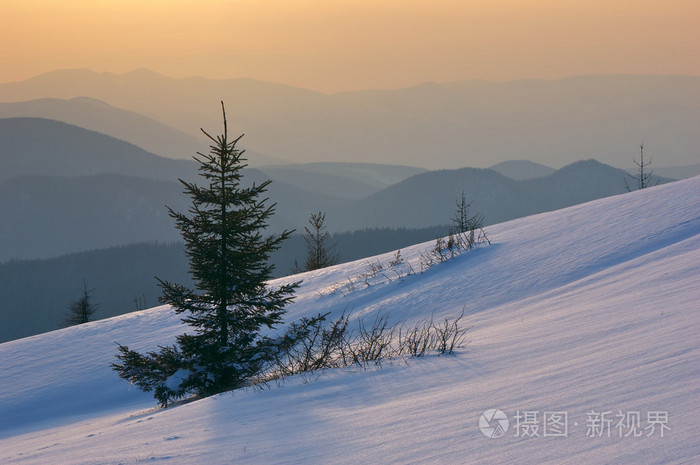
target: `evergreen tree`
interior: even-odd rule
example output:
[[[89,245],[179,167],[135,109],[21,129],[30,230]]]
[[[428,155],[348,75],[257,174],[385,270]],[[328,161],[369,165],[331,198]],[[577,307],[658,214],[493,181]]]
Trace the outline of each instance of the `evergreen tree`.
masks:
[[[155,390],[157,399],[164,405],[171,399],[189,394],[208,395],[242,386],[259,374],[274,357],[279,341],[261,335],[260,330],[272,327],[281,322],[285,307],[292,299],[298,282],[272,289],[267,286],[273,267],[269,262],[270,253],[279,248],[281,242],[289,236],[289,231],[265,237],[261,234],[274,210],[275,205],[266,206],[268,198],[260,199],[270,181],[248,187],[241,186],[244,151],[236,148],[241,136],[231,141],[228,137],[225,109],[222,102],[224,134],[214,137],[202,130],[212,142],[209,154],[198,153],[199,173],[208,185],[202,186],[180,180],[193,203],[187,215],[168,209],[184,239],[195,289],[159,280],[162,290],[161,302],[170,305],[194,331],[177,336],[177,345],[143,355],[120,345],[119,363],[112,366],[121,377],[135,383],[144,390]]]
[[[465,192],[462,190],[461,198],[462,199],[456,202],[456,210],[452,220],[452,229],[451,234],[458,234],[472,231],[483,228],[483,215],[479,213],[470,216],[470,210],[472,202],[467,202]]]
[[[444,257],[444,249],[449,250],[451,255],[456,250],[470,249],[481,242],[486,242],[490,243],[485,233],[482,228],[484,217],[480,212],[470,216],[471,202],[467,202],[465,193],[462,190],[461,199],[456,202],[457,209],[453,217],[446,243],[442,238],[437,238],[436,243],[435,250],[441,258]]]
[[[308,221],[309,225],[305,227],[304,240],[307,246],[307,254],[304,265],[304,271],[315,270],[334,265],[339,262],[339,258],[335,250],[335,245],[330,243],[330,236],[325,225],[325,213],[319,212],[315,214],[312,213]]]
[[[86,282],[85,280],[81,296],[75,301],[68,306],[69,313],[65,320],[65,326],[71,326],[85,323],[92,321],[94,313],[97,311],[97,305],[91,301],[91,294],[94,289],[88,290]]]

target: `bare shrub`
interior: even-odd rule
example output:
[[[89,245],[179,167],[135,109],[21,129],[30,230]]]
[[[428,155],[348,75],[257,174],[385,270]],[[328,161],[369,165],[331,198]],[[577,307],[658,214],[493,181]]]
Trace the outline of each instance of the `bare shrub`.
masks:
[[[341,351],[341,347],[345,342],[347,328],[349,319],[344,313],[336,320],[327,322],[327,313],[310,319],[305,318],[291,324],[285,336],[290,343],[280,343],[281,350],[276,354],[271,376],[272,378],[281,377],[335,367],[343,365],[342,360],[338,355]]]
[[[446,317],[440,326],[434,325],[435,333],[434,337],[435,343],[435,350],[441,354],[452,354],[455,348],[461,347],[464,340],[465,334],[469,328],[459,328],[459,321],[463,318],[465,309],[463,308],[459,316],[451,321]]]
[[[402,327],[399,332],[399,354],[407,354],[412,357],[422,357],[434,344],[434,337],[431,330],[432,326],[432,319],[428,322],[419,322],[409,327]]]
[[[391,325],[387,314],[378,311],[370,321],[360,316],[356,321],[356,330],[349,329],[351,322],[350,317],[345,312],[334,320],[327,320],[328,314],[319,315],[313,318],[303,318],[298,322],[292,323],[278,346],[282,348],[276,355],[274,366],[270,367],[265,378],[261,378],[262,382],[297,374],[302,374],[326,369],[353,365],[366,369],[371,366],[382,367],[383,360],[406,356],[415,358],[424,356],[434,351],[441,355],[454,353],[455,348],[462,347],[466,331],[470,328],[459,327],[464,314],[464,308],[457,318],[446,318],[440,324],[436,324],[433,316],[428,320],[419,321],[410,325],[399,323]]]
[[[389,261],[389,266],[392,267],[396,267],[400,265],[403,265],[405,262],[402,256],[401,255],[401,251],[399,248],[395,253],[394,257]]]
[[[358,326],[357,335],[349,342],[348,351],[352,356],[353,362],[365,368],[371,361],[376,365],[381,365],[382,359],[393,357],[392,344],[394,338],[395,326],[388,326],[388,316],[378,312],[369,326],[363,318],[358,319]]]

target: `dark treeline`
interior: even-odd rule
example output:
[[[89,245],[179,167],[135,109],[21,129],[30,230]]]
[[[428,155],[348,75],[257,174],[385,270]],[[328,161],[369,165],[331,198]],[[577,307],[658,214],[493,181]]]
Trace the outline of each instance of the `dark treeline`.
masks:
[[[447,235],[449,231],[449,225],[442,225],[426,228],[417,229],[401,228],[368,228],[356,231],[332,234],[329,241],[331,245],[335,244],[335,251],[339,254],[340,263],[352,261],[391,251]],[[276,268],[274,273],[276,277],[286,276],[290,273],[295,261],[302,263],[306,254],[306,244],[301,234],[293,234],[281,249],[273,254],[273,259]]]
[[[189,283],[186,258],[181,243],[168,244],[145,243],[71,254],[52,259],[41,260],[13,261],[0,264],[0,342],[49,331],[64,326],[69,304],[80,297],[84,283],[92,290],[91,297],[98,307],[93,319],[101,319],[143,308],[157,305],[158,289],[153,276]]]
[[[154,277],[191,286],[192,282],[189,273],[183,243],[142,243],[71,254],[44,260],[15,260],[0,264],[0,342],[30,336],[62,327],[68,313],[68,306],[79,297],[85,283],[92,291],[91,298],[98,306],[94,319],[101,319],[158,305],[160,290]],[[342,263],[402,248],[448,234],[448,225],[421,229],[406,229],[373,228],[351,232],[332,234],[330,242],[335,244]],[[302,261],[306,253],[306,245],[301,234],[293,234],[273,256],[276,278],[289,274],[295,261]]]

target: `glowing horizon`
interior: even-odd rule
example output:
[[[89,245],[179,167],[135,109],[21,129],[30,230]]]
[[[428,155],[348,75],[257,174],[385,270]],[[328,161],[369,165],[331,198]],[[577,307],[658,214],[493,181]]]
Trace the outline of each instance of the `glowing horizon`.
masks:
[[[16,81],[54,70],[81,68],[120,74],[144,67],[171,77],[252,78],[328,92],[363,89],[404,87],[430,81],[445,82],[473,79],[501,81],[520,79],[554,79],[585,74],[700,74],[700,3],[692,0],[651,1],[555,0],[480,0],[472,1],[438,0],[429,4],[415,0],[371,2],[366,1],[272,0],[264,3],[251,0],[142,0],[138,1],[68,0],[61,2],[27,0],[5,4],[0,22],[0,82]]]

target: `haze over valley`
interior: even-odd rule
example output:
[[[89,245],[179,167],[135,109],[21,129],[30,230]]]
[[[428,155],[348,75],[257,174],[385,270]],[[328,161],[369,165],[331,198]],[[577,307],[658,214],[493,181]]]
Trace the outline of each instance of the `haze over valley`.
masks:
[[[221,125],[217,107],[220,100],[225,101],[231,130],[243,135],[253,166],[275,163],[354,162],[407,165],[426,169],[485,168],[504,161],[525,159],[556,168],[591,157],[616,167],[627,168],[638,153],[638,145],[643,142],[656,157],[657,166],[695,165],[700,157],[696,122],[700,121],[700,77],[635,75],[603,76],[582,76],[556,80],[526,80],[506,82],[470,81],[447,83],[428,83],[403,89],[358,91],[328,94],[278,84],[244,79],[216,80],[200,78],[172,79],[144,69],[120,75],[82,70],[56,71],[19,82],[0,84],[0,116],[30,116],[57,119],[126,140],[164,157],[187,158],[208,145],[199,128],[215,131]]]

